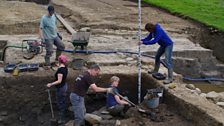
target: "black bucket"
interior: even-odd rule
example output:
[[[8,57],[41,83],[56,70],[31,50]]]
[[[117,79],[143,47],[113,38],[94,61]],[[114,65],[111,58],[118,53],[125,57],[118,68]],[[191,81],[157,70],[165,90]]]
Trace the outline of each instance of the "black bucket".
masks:
[[[80,58],[77,58],[72,60],[72,65],[73,69],[77,70],[81,70],[86,64],[86,61],[85,60]]]

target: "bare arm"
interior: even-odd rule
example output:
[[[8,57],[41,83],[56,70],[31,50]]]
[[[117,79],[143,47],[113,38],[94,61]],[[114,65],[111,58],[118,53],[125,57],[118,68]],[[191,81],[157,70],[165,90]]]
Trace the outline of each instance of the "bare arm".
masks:
[[[48,82],[47,87],[51,87],[51,86],[60,84],[62,82],[63,74],[57,74],[58,80],[54,81],[55,82],[49,83]]]
[[[121,100],[119,96],[117,95],[114,96],[116,101],[118,102],[116,103],[123,104],[129,104],[127,101]]]
[[[94,83],[95,84],[91,84],[90,87],[91,88],[96,92],[107,92],[107,88],[97,87],[98,86]]]
[[[39,36],[42,40],[43,36],[43,33],[42,28],[39,28]]]

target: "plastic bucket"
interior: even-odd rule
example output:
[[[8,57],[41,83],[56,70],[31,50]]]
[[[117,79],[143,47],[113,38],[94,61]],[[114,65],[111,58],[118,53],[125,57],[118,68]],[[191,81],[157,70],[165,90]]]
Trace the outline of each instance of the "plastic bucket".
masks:
[[[82,69],[83,67],[84,66],[85,66],[86,61],[84,59],[78,58],[77,59],[73,59],[72,63],[73,67],[73,69],[78,70]]]
[[[158,107],[159,103],[159,97],[154,97],[154,98],[147,100],[146,103],[149,108],[154,108]]]

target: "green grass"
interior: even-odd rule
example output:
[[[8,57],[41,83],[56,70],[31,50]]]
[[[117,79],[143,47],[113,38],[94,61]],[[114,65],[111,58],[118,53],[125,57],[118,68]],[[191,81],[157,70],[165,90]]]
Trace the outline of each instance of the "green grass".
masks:
[[[204,24],[208,26],[211,26],[216,28],[222,31],[224,31],[224,0],[143,0],[146,2],[151,4],[165,9],[171,12],[172,13],[176,13],[187,16]]]

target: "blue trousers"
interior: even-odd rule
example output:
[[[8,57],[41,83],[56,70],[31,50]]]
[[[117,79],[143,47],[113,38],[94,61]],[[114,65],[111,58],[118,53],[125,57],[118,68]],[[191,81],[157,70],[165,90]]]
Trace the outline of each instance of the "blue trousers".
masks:
[[[70,100],[73,108],[74,116],[74,122],[75,126],[79,126],[83,124],[84,124],[84,119],[86,112],[86,110],[84,102],[84,97],[78,95],[74,93],[71,93],[70,96]]]
[[[65,117],[64,116],[66,109],[66,102],[67,88],[67,84],[64,85],[64,86],[60,88],[56,88],[56,98],[57,104],[59,111],[59,116],[61,119]]]
[[[168,70],[168,78],[172,79],[173,74],[172,76],[173,69],[172,58],[173,45],[169,45],[171,46],[165,46],[167,47],[160,46],[156,54],[155,59],[155,66],[154,71],[158,72],[160,65],[160,58],[165,52],[165,63]]]

